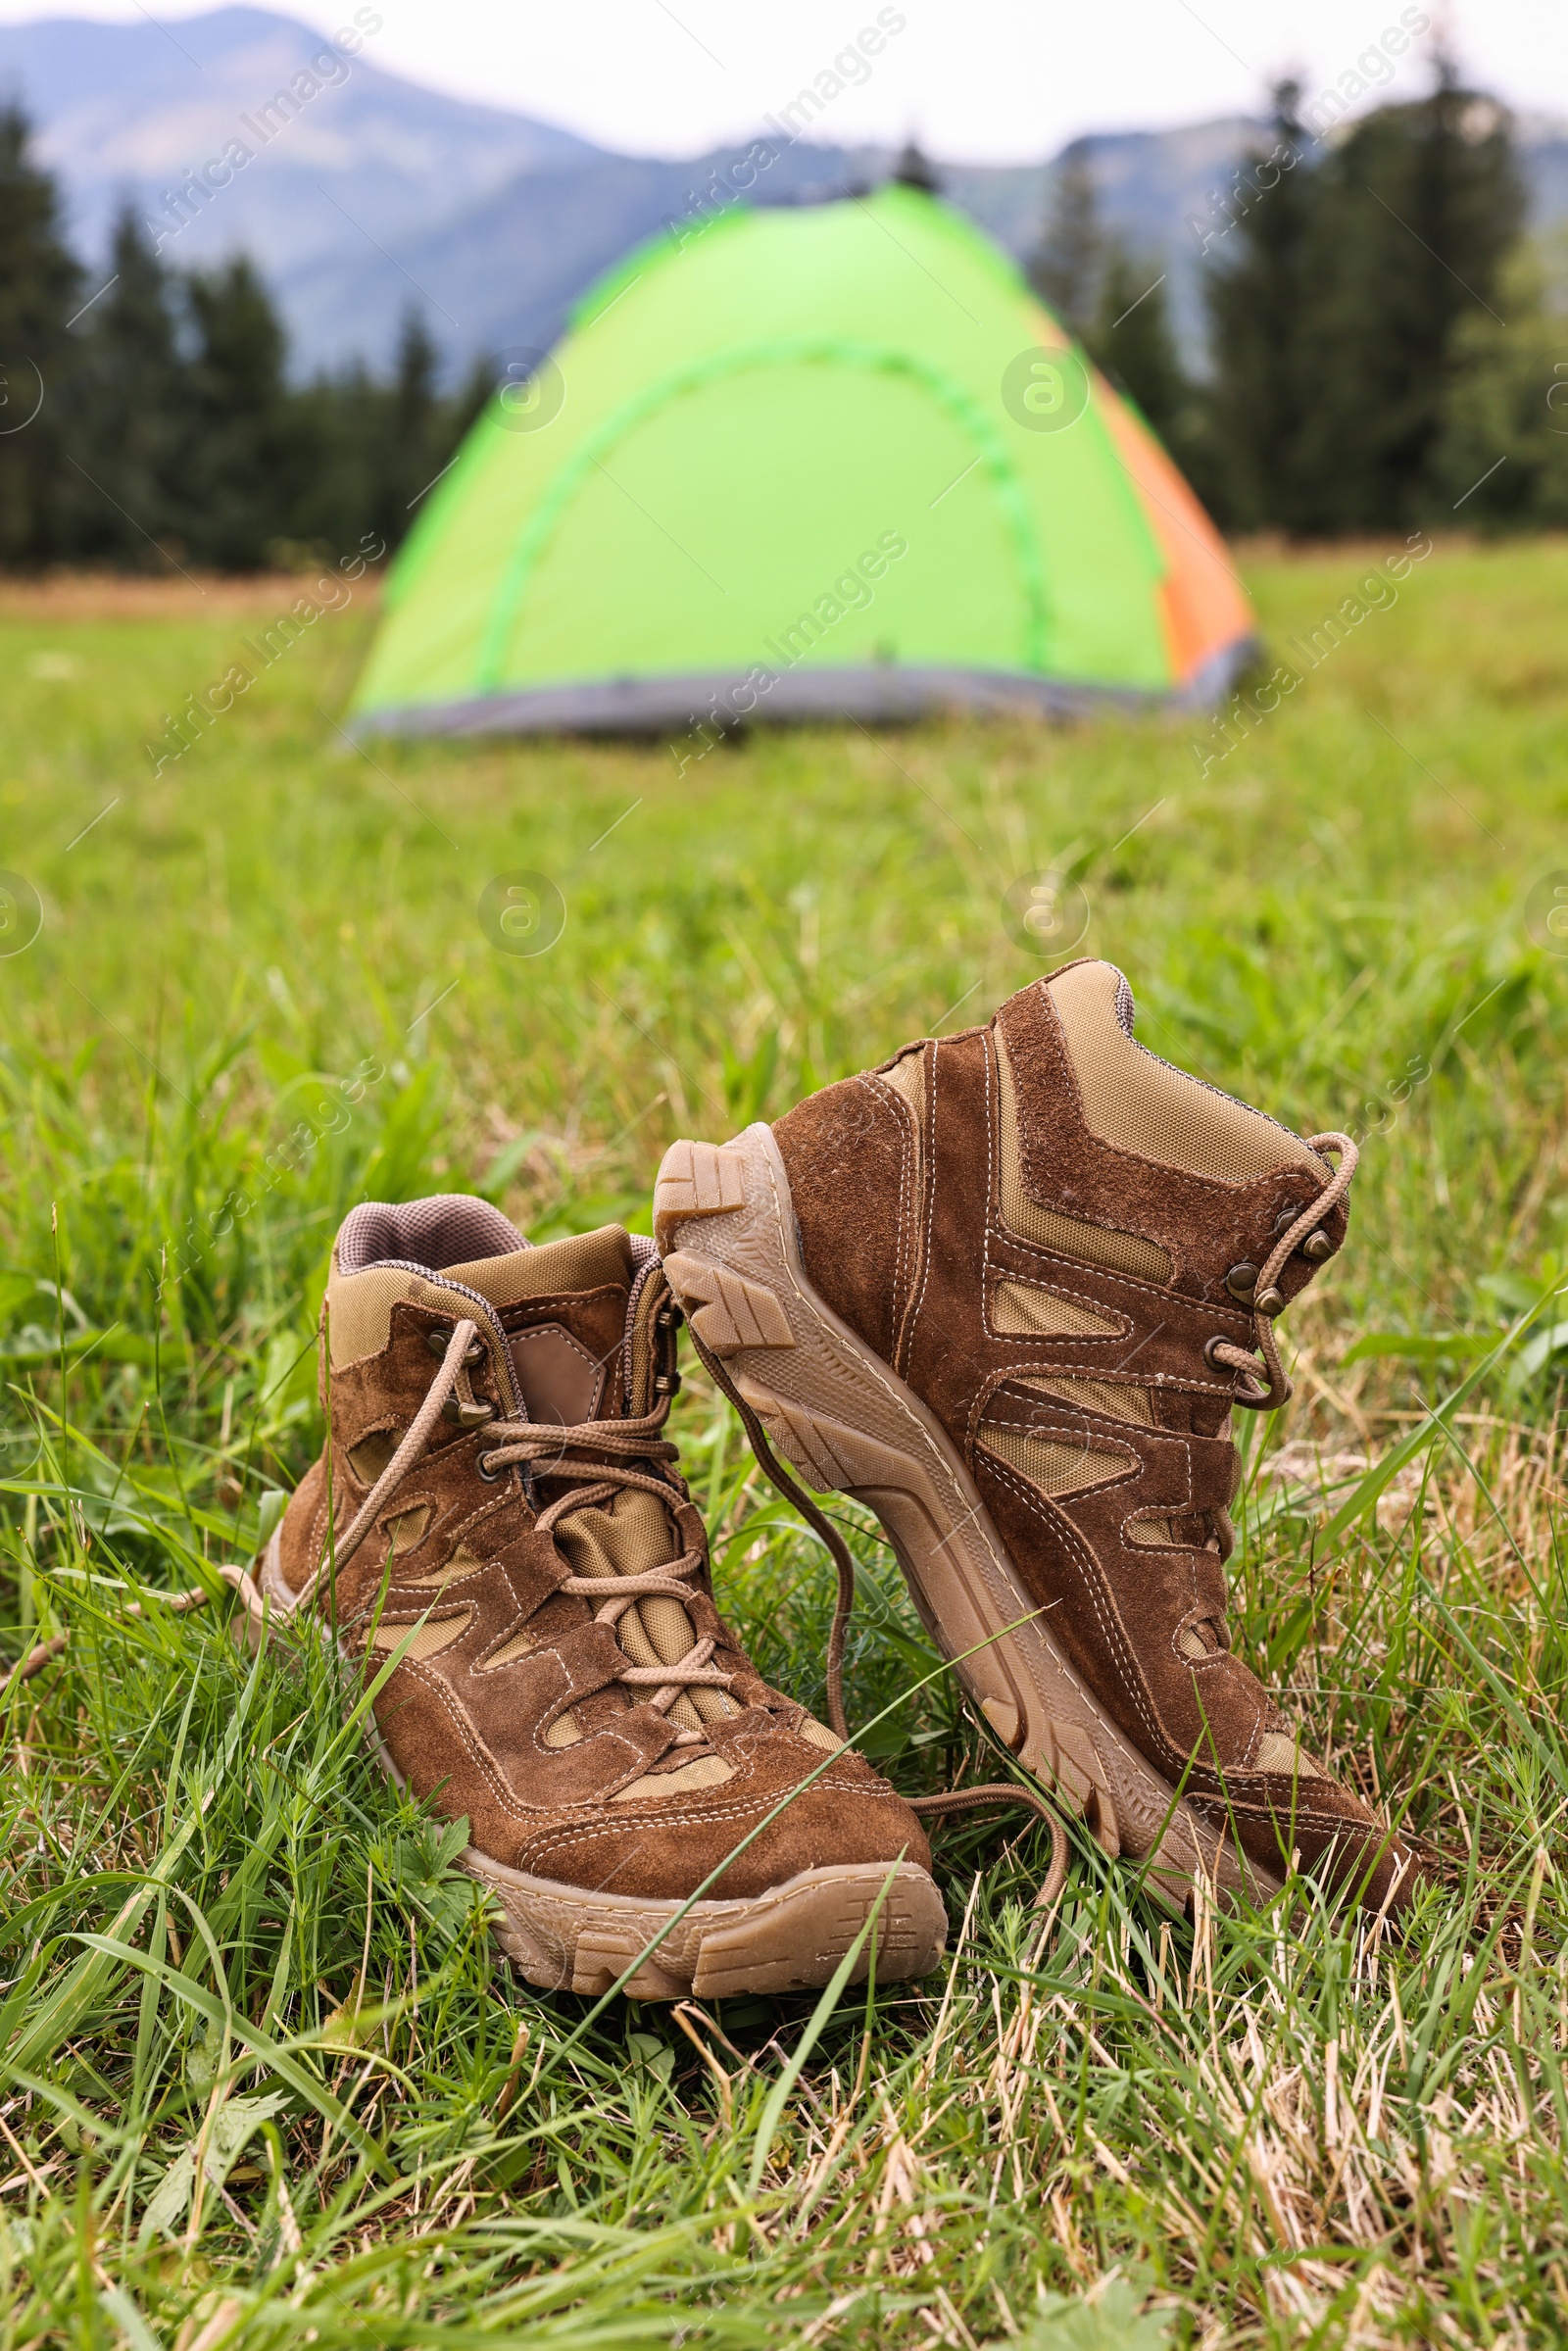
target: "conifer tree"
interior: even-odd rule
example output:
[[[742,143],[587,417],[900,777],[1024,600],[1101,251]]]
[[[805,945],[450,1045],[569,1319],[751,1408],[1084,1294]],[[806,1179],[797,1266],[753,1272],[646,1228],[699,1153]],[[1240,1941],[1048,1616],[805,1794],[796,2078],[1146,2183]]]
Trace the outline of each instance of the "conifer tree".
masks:
[[[1495,103],[1462,87],[1451,62],[1440,56],[1435,90],[1416,103],[1383,108],[1362,120],[1330,154],[1319,174],[1318,271],[1308,323],[1313,358],[1309,416],[1301,437],[1316,501],[1315,529],[1403,528],[1444,510],[1440,451],[1466,321],[1502,317],[1500,271],[1522,224],[1523,205],[1508,117]]]
[[[1501,530],[1568,527],[1568,302],[1561,286],[1550,283],[1549,248],[1527,240],[1508,260],[1499,281],[1498,318],[1480,311],[1459,322],[1452,359],[1453,374],[1436,463],[1441,485],[1438,507],[1471,529]]]
[[[942,184],[940,176],[915,138],[910,135],[898,157],[891,176],[893,184],[906,186],[927,194],[936,195],[941,193]]]
[[[286,336],[266,287],[249,260],[238,258],[188,279],[188,305],[198,348],[191,367],[189,486],[192,520],[191,549],[201,560],[222,568],[249,569],[267,561],[269,543],[290,535],[289,526],[322,453],[312,448],[300,403],[285,382]]]
[[[1207,413],[1202,485],[1226,522],[1246,528],[1273,522],[1295,532],[1320,528],[1321,493],[1310,473],[1306,440],[1315,403],[1321,399],[1322,357],[1313,350],[1314,317],[1320,307],[1319,274],[1333,265],[1317,234],[1319,189],[1308,139],[1299,117],[1300,87],[1288,78],[1275,86],[1270,139],[1257,148],[1243,175],[1231,220],[1214,249],[1205,287],[1213,375]]]
[[[55,183],[28,157],[29,124],[19,107],[0,108],[0,562],[27,562],[52,553],[65,462],[64,396],[74,355],[67,325],[80,299],[80,271],[63,243]]]
[[[1178,353],[1166,299],[1166,278],[1153,262],[1133,258],[1115,238],[1106,243],[1096,317],[1085,337],[1091,356],[1117,387],[1129,395],[1165,445],[1175,451],[1190,427],[1192,389]]]
[[[420,312],[412,308],[404,315],[391,380],[381,399],[375,474],[371,490],[370,512],[373,527],[391,546],[410,529],[416,507],[451,453],[439,384],[440,355]]]
[[[1090,162],[1088,141],[1078,140],[1064,150],[1054,175],[1045,229],[1028,270],[1031,284],[1070,334],[1082,337],[1095,316],[1104,256],[1097,189]]]
[[[140,567],[157,563],[156,546],[187,535],[189,497],[184,475],[192,419],[189,410],[189,370],[176,346],[177,310],[181,289],[159,258],[134,208],[122,208],[112,234],[108,286],[92,306],[79,335],[68,403],[74,480],[67,484],[65,532],[73,554]]]

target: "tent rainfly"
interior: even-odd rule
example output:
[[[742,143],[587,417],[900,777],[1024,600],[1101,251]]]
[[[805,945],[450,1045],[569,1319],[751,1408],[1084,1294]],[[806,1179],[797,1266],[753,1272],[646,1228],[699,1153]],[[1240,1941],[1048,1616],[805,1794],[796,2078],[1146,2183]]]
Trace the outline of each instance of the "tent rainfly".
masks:
[[[1071,713],[1102,705],[1208,707],[1227,693],[1253,650],[1253,618],[1213,524],[1136,411],[1093,370],[998,249],[930,195],[893,184],[872,197],[799,209],[734,210],[678,246],[667,234],[632,255],[583,300],[559,350],[520,384],[502,387],[433,494],[389,577],[385,615],[354,702],[359,730],[433,733],[679,730],[706,719],[902,719],[944,709]]]

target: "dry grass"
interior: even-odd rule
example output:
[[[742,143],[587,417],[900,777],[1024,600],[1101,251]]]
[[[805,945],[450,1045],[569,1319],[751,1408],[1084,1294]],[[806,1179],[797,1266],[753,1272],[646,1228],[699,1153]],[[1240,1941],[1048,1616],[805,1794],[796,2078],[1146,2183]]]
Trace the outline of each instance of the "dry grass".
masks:
[[[213,624],[272,614],[299,594],[300,577],[288,571],[240,575],[199,572],[136,574],[60,569],[25,577],[0,575],[0,620],[34,625],[137,621]]]

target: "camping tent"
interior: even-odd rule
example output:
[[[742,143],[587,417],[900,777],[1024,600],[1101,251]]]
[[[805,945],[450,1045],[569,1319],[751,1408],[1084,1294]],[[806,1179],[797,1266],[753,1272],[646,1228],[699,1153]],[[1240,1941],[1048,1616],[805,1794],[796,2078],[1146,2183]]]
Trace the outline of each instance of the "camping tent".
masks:
[[[1010,264],[976,230],[929,195],[894,184],[872,196],[797,209],[733,209],[704,228],[670,231],[632,255],[583,300],[558,352],[498,394],[430,498],[388,581],[387,610],[354,704],[361,729],[416,732],[662,730],[755,716],[898,718],[935,708],[1075,710],[1100,702],[1208,704],[1227,691],[1251,648],[1252,616],[1212,524],[1146,425],[1079,355]]]

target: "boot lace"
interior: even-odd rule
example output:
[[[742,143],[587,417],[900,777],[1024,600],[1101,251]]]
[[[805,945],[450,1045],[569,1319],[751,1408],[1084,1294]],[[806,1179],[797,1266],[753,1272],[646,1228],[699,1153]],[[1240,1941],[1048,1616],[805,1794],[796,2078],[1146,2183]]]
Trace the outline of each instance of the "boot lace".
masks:
[[[609,1499],[620,1489],[648,1491],[666,1503],[675,1498],[669,1482],[638,1464],[666,1464],[678,1459],[677,1447],[661,1434],[670,1406],[665,1396],[651,1413],[639,1418],[556,1425],[490,1417],[484,1425],[488,1442],[478,1455],[480,1475],[494,1480],[510,1465],[539,1466],[550,1479],[569,1481],[574,1489],[548,1504],[535,1523],[548,1536],[567,1514]],[[341,1572],[424,1453],[450,1399],[467,1397],[466,1366],[478,1343],[478,1325],[467,1319],[457,1322],[430,1389],[401,1444],[347,1527],[337,1537],[296,1597],[299,1608],[309,1604],[324,1575]],[[558,1590],[600,1602],[594,1621],[613,1628],[639,1597],[665,1596],[689,1604],[704,1555],[692,1546],[656,1569],[600,1576],[569,1575]],[[628,1658],[616,1679],[664,1714],[684,1690],[699,1688],[728,1690],[734,1676],[711,1665],[715,1637],[701,1635],[678,1661],[641,1667]],[[249,1612],[260,1620],[265,1603],[253,1578],[238,1587]],[[672,1742],[681,1747],[706,1745],[706,1733],[681,1728]],[[609,1460],[584,1457],[589,1450],[613,1456]]]
[[[1357,1146],[1343,1133],[1327,1132],[1307,1139],[1311,1151],[1336,1155],[1340,1164],[1323,1192],[1282,1232],[1258,1276],[1252,1298],[1256,1354],[1217,1334],[1206,1343],[1202,1353],[1210,1367],[1226,1366],[1241,1375],[1234,1396],[1235,1405],[1248,1410],[1274,1410],[1289,1400],[1295,1390],[1281,1363],[1272,1322],[1287,1301],[1276,1285],[1289,1257],[1322,1224],[1348,1190],[1358,1162]],[[1257,1354],[1261,1354],[1267,1384],[1259,1383]]]
[[[493,1478],[511,1463],[547,1464],[549,1478],[575,1481],[577,1489],[551,1502],[537,1518],[538,1532],[549,1535],[567,1513],[610,1499],[617,1490],[648,1491],[666,1503],[672,1494],[668,1483],[635,1466],[638,1461],[674,1463],[679,1449],[660,1435],[670,1408],[667,1396],[642,1418],[562,1425],[497,1420],[489,1424],[490,1446],[479,1456],[480,1473]],[[691,1546],[673,1560],[651,1570],[596,1576],[569,1575],[561,1588],[567,1593],[601,1601],[593,1621],[613,1628],[639,1596],[667,1596],[685,1605],[692,1599],[692,1580],[703,1568],[703,1553]],[[679,1661],[645,1667],[628,1662],[616,1678],[665,1713],[683,1690],[698,1688],[728,1690],[734,1676],[710,1664],[717,1638],[701,1635]],[[676,1746],[705,1745],[707,1734],[686,1728],[676,1732]],[[617,1462],[573,1457],[584,1448],[626,1456]]]
[[[831,1729],[847,1746],[853,1743],[843,1700],[843,1664],[847,1633],[856,1595],[855,1561],[838,1528],[777,1460],[757,1414],[689,1324],[686,1335],[715,1386],[734,1406],[760,1466],[779,1494],[789,1500],[823,1542],[836,1567],[838,1588],[826,1653],[825,1709]],[[1061,1819],[1038,1791],[1013,1781],[954,1789],[903,1799],[914,1813],[933,1816],[1002,1805],[1019,1805],[1033,1811],[1052,1833],[1052,1859],[1035,1896],[1035,1909],[1050,1912],[1064,1890],[1069,1861],[1067,1837]],[[1040,1944],[1050,1933],[1049,1921]]]

